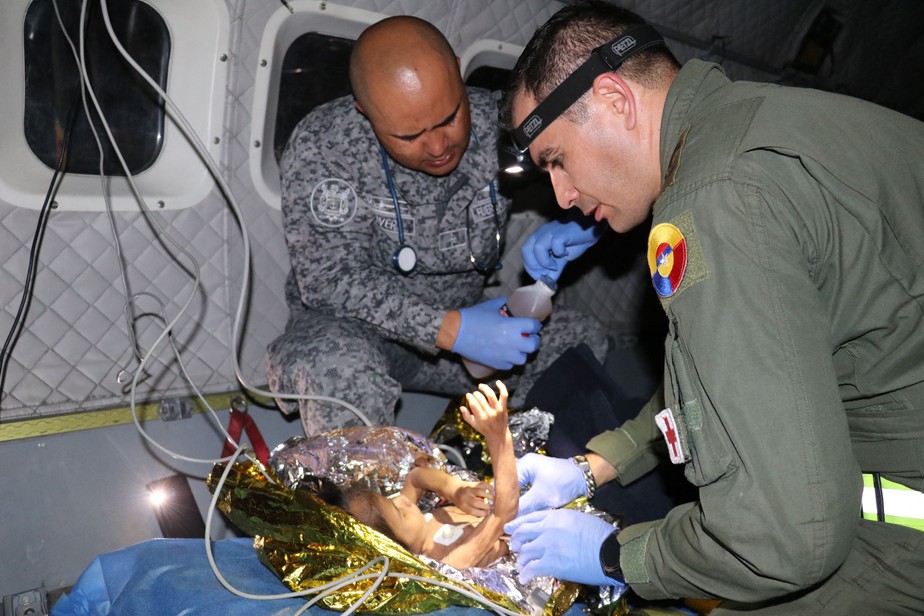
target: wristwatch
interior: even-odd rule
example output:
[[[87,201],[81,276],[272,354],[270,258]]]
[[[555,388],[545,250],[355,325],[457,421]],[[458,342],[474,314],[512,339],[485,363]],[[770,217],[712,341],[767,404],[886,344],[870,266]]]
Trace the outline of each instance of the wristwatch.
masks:
[[[602,569],[606,576],[623,583],[621,568],[619,560],[620,554],[620,545],[618,541],[619,530],[617,528],[605,539],[601,546],[599,556]]]

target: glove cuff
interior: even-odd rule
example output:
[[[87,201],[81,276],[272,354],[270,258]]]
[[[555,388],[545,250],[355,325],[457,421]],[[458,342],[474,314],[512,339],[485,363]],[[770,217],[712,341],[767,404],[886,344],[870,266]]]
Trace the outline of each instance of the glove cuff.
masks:
[[[590,499],[594,496],[596,489],[596,482],[592,470],[588,461],[584,455],[576,455],[570,458],[582,473],[586,484],[586,498]]]

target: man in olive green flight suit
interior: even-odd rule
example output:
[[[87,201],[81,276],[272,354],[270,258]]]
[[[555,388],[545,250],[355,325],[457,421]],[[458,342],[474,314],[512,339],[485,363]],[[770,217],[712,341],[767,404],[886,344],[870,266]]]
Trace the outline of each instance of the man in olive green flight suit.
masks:
[[[599,1],[566,6],[535,34],[516,66],[503,111],[518,148],[549,173],[560,205],[575,208],[624,232],[652,216],[648,253],[652,281],[669,321],[663,388],[635,420],[589,441],[586,459],[525,458],[519,465],[521,483],[533,486],[521,499],[521,517],[507,526],[523,579],[545,574],[591,584],[627,584],[642,598],[710,597],[724,600],[712,614],[924,614],[924,531],[895,524],[861,519],[862,473],[877,473],[907,488],[913,502],[924,490],[924,123],[869,103],[818,91],[730,81],[718,65],[693,60],[682,66],[640,17]],[[550,510],[606,481],[632,482],[661,461],[665,453],[698,489],[699,501],[673,508],[664,519],[616,530],[595,518],[569,510]],[[550,243],[523,257],[529,272],[559,269],[568,253]]]

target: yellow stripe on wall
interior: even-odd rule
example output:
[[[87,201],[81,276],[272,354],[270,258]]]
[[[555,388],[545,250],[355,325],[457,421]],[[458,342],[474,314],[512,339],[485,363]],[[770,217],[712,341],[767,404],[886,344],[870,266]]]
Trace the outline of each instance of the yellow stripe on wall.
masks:
[[[57,416],[15,421],[0,423],[0,442],[114,426],[133,422],[131,408],[127,406],[114,408],[66,414]],[[204,396],[209,406],[217,411],[230,409],[231,400],[244,394],[238,391]],[[136,404],[136,410],[139,421],[159,420],[159,403]],[[206,412],[206,406],[198,398],[193,398],[193,412],[198,413]],[[267,405],[274,404],[269,398],[251,397],[247,398],[249,402]]]

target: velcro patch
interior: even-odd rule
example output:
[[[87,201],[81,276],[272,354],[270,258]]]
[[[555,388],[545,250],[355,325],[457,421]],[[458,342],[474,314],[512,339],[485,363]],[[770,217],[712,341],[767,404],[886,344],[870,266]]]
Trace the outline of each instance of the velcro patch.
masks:
[[[698,239],[692,212],[686,211],[676,218],[655,225],[649,234],[647,256],[653,285],[665,308],[678,294],[694,284],[708,278],[708,272],[702,248]]]
[[[687,458],[682,445],[678,428],[671,408],[666,408],[655,416],[655,421],[657,426],[661,431],[666,441],[670,460],[674,464],[683,464]]]

